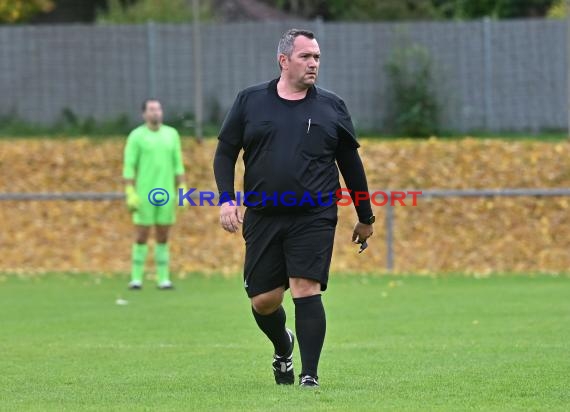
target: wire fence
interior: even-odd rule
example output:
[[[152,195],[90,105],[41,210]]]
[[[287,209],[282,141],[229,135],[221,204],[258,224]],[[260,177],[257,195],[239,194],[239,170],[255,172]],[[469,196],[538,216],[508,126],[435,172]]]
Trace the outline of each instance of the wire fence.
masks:
[[[418,196],[424,199],[437,198],[484,198],[507,197],[570,197],[570,188],[539,188],[535,189],[529,188],[503,188],[501,189],[486,189],[440,190],[442,189],[425,190]],[[390,197],[385,210],[386,254],[386,270],[390,272],[394,269],[395,264],[394,235],[395,222],[394,207]]]
[[[517,197],[570,197],[570,188],[502,188],[498,189],[464,189],[460,190],[440,189],[435,189],[419,191],[414,190],[415,193],[422,192],[416,196],[425,200],[433,198],[494,198]],[[120,200],[124,199],[124,194],[119,192],[67,192],[65,193],[0,193],[0,201],[46,201],[51,200],[74,201],[97,201]],[[396,191],[370,191],[371,195],[376,192],[385,193],[384,220],[386,260],[386,271],[390,272],[394,270],[396,257],[394,248],[396,219],[394,210],[398,207],[391,194]],[[189,196],[194,199],[198,199],[199,193],[193,193]]]
[[[124,114],[132,121],[138,120],[139,102],[151,95],[162,98],[170,118],[192,118],[198,106],[202,108],[205,121],[218,124],[240,89],[278,76],[276,49],[278,38],[287,28],[302,25],[316,31],[322,50],[320,85],[333,90],[345,99],[359,129],[385,130],[389,103],[387,97],[388,83],[385,66],[393,51],[406,39],[427,48],[434,64],[436,94],[443,107],[442,124],[445,129],[463,132],[476,131],[523,131],[566,130],[568,117],[566,23],[553,20],[532,20],[494,21],[487,19],[470,22],[390,23],[338,23],[281,21],[260,23],[204,24],[200,26],[200,48],[195,48],[193,26],[166,24],[91,26],[84,25],[0,27],[0,115],[17,116],[34,123],[47,124],[57,121],[65,107],[81,118],[105,120]],[[196,83],[194,73],[197,66],[201,71],[202,103],[195,102]]]

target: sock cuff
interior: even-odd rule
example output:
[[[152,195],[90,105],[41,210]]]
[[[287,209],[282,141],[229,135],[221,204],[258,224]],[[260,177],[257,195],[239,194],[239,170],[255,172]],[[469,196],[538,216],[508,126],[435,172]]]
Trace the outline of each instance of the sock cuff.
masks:
[[[265,318],[273,316],[282,312],[284,312],[284,309],[282,305],[280,305],[275,311],[269,314],[265,315],[258,313],[252,305],[251,308],[252,312],[254,316],[255,317],[260,317]]]
[[[137,251],[139,251],[146,252],[148,249],[148,244],[144,243],[145,244],[135,243],[137,242],[133,243],[133,249]]]
[[[300,305],[309,304],[322,301],[321,300],[321,294],[317,294],[315,295],[297,298],[293,298],[293,301],[295,305]]]
[[[169,255],[169,251],[168,244],[164,243],[158,243],[156,244],[155,245],[154,252],[156,257],[161,260],[165,260],[168,259]]]

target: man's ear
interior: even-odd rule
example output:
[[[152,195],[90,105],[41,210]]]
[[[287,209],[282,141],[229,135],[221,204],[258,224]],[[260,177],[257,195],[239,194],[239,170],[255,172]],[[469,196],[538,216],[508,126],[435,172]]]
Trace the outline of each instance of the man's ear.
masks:
[[[281,54],[279,58],[279,62],[281,66],[282,70],[284,70],[288,61],[288,57],[283,54]]]

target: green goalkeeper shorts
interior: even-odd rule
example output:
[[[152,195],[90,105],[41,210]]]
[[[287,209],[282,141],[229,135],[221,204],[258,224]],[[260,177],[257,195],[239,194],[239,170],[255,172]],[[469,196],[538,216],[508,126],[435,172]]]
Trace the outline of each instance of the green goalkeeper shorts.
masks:
[[[175,223],[176,219],[176,207],[174,202],[170,202],[162,206],[158,206],[152,205],[146,198],[142,198],[138,210],[133,213],[133,223],[136,225],[148,226],[157,225],[171,225]]]

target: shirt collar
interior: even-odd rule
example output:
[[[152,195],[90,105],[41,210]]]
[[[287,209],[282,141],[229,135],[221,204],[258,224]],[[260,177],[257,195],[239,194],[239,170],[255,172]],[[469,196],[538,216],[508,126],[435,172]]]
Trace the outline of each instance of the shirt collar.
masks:
[[[270,91],[274,93],[277,97],[283,99],[277,92],[277,84],[279,80],[279,78],[277,78],[270,81],[268,87]],[[316,97],[317,93],[317,89],[316,85],[312,85],[307,91],[307,95],[303,99],[299,99],[299,100],[303,100]]]

